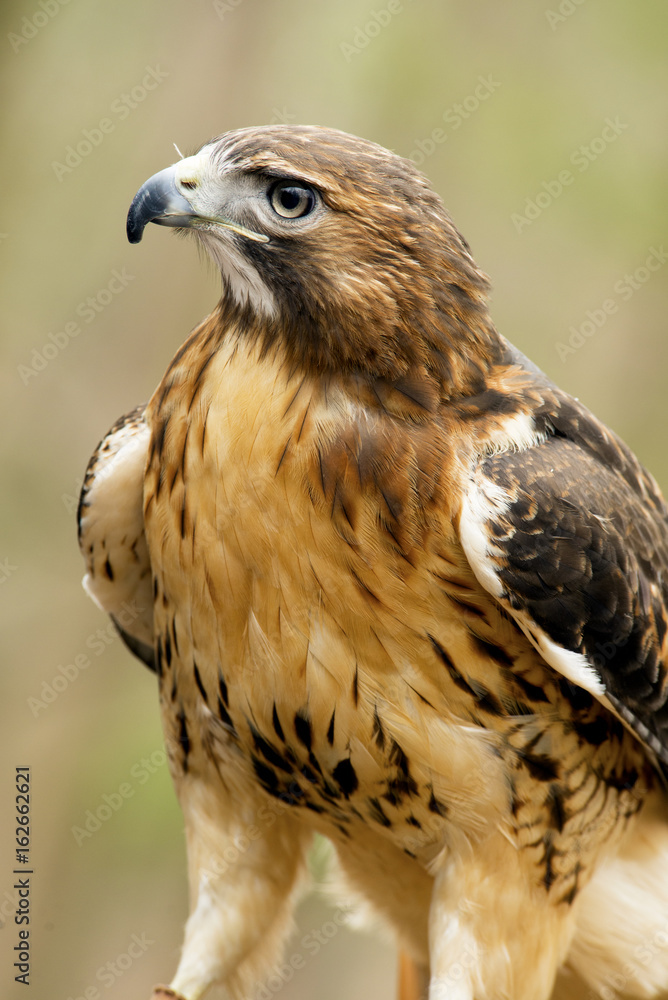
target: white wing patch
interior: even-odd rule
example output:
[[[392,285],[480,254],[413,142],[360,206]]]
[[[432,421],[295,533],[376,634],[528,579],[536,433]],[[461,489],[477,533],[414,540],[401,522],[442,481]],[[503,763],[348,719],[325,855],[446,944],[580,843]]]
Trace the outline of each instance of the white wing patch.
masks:
[[[497,454],[510,451],[523,451],[542,443],[547,439],[547,433],[537,431],[534,419],[531,415],[524,413],[518,413],[508,417],[490,433],[485,443],[486,449],[489,454]]]
[[[474,479],[462,505],[459,528],[461,541],[466,555],[476,576],[483,587],[496,598],[502,598],[505,594],[505,589],[497,574],[495,565],[489,557],[493,554],[501,555],[501,550],[495,546],[486,529],[486,523],[490,518],[507,511],[510,499],[502,488],[485,478],[481,483]]]
[[[153,607],[151,566],[144,532],[143,509],[143,483],[150,433],[142,414],[134,414],[115,425],[103,441],[89,463],[82,492],[79,516],[80,547],[85,560],[87,572],[83,579],[84,589],[101,609],[112,616],[117,623],[134,638],[153,648]]]
[[[508,599],[508,593],[499,575],[495,557],[503,557],[503,552],[487,525],[508,510],[512,498],[499,486],[479,473],[472,476],[468,492],[463,503],[460,518],[460,539],[466,556],[479,583],[509,612],[532,644],[548,664],[570,681],[586,690],[610,708],[610,704],[605,697],[606,689],[598,674],[585,655],[568,649],[554,642],[530,616],[513,608]],[[493,451],[524,450],[541,443],[545,437],[536,432],[532,418],[526,415],[518,415],[508,419],[492,444]]]
[[[612,708],[606,697],[606,688],[595,669],[584,654],[569,650],[555,642],[527,615],[513,609],[507,601],[500,600],[504,607],[513,617],[526,636],[547,663],[568,680],[587,691],[605,704],[606,709]]]
[[[534,634],[536,640],[534,644],[547,663],[575,684],[590,692],[593,696],[600,700],[606,695],[606,688],[596,671],[585,655],[565,648],[552,640],[540,629],[536,625],[532,624],[531,630]],[[532,635],[527,633],[529,638],[533,641]]]

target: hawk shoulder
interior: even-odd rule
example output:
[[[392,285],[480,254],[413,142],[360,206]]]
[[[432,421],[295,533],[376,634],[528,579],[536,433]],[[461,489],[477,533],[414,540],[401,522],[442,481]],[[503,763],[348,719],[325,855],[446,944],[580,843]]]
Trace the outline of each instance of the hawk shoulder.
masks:
[[[119,418],[99,444],[88,464],[78,505],[78,534],[80,548],[86,564],[86,573],[83,579],[83,587],[101,609],[109,614],[128,648],[150,668],[154,670],[152,573],[144,529],[143,506],[143,483],[150,432],[144,418],[144,405]]]
[[[462,546],[480,583],[514,618],[548,664],[611,708],[663,764],[668,763],[667,586],[661,568],[668,563],[668,512],[657,485],[626,446],[578,402],[555,388],[534,368],[544,403],[533,416],[537,426],[547,434],[530,448],[481,455],[470,478],[459,523]]]

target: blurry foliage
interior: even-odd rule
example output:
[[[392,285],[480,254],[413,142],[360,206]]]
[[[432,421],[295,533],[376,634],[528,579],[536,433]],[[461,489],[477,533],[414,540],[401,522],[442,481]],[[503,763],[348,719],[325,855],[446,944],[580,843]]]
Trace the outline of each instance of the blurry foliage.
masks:
[[[406,155],[426,146],[436,128],[446,132],[422,164],[494,284],[493,314],[500,329],[568,390],[579,396],[627,440],[666,488],[665,327],[668,267],[658,271],[563,363],[555,347],[610,295],[613,285],[665,240],[668,215],[668,63],[665,58],[668,6],[658,0],[635,6],[618,0],[586,0],[555,22],[562,3],[410,0],[376,32],[385,3],[246,0],[190,3],[29,0],[2,4],[3,198],[0,229],[3,334],[2,537],[0,556],[14,569],[0,584],[3,658],[0,898],[11,887],[13,768],[28,762],[34,773],[33,995],[66,999],[96,984],[96,969],[124,950],[133,931],[156,942],[114,985],[100,988],[105,1000],[146,995],[151,983],[172,975],[187,905],[181,817],[164,767],[79,847],[70,828],[125,779],[133,765],[162,745],[154,680],[114,641],[46,708],[35,716],[28,704],[107,622],[83,593],[71,501],[95,444],[118,415],[148,397],[185,333],[214,305],[219,283],[188,243],[151,229],[139,248],[126,244],[123,221],[133,193],[149,175],[175,159],[173,141],[186,153],[228,128],[277,120],[329,124],[370,137]],[[343,932],[282,991],[285,998],[382,995],[393,979],[394,953],[387,945]],[[510,220],[566,167],[576,149],[600,136],[606,119],[617,117],[628,127],[520,234]],[[116,268],[133,277],[88,323],[81,317],[87,298],[98,299]],[[54,168],[87,134],[96,137],[103,118],[113,125],[69,173]],[[0,935],[4,996],[24,996],[10,980],[12,923]],[[499,84],[466,118],[451,109],[471,106],[481,76]],[[301,911],[301,935],[328,918],[314,900]],[[33,378],[19,372],[60,342],[63,346]],[[151,91],[142,84],[149,69],[164,76]],[[81,332],[63,341],[66,323],[78,323]]]

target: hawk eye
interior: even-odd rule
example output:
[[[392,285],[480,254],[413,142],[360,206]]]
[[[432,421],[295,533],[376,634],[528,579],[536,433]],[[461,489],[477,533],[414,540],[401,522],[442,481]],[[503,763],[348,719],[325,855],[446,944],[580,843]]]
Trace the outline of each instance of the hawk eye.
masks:
[[[294,219],[306,216],[313,210],[316,204],[316,197],[313,189],[298,182],[289,181],[280,181],[273,185],[269,191],[268,196],[272,207],[277,214],[284,218]]]

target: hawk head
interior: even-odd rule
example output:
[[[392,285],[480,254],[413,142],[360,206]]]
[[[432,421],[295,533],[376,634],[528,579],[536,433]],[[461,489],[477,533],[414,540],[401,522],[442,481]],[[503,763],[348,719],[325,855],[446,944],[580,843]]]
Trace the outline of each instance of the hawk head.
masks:
[[[149,179],[136,194],[128,215],[128,239],[138,243],[148,221],[194,231],[221,271],[224,291],[220,306],[223,325],[244,330],[270,344],[281,341],[291,363],[319,372],[344,372],[393,381],[405,379],[438,389],[437,396],[479,392],[484,376],[502,348],[487,311],[487,281],[436,194],[414,164],[373,143],[336,130],[307,126],[277,126],[248,128],[224,134]]]

